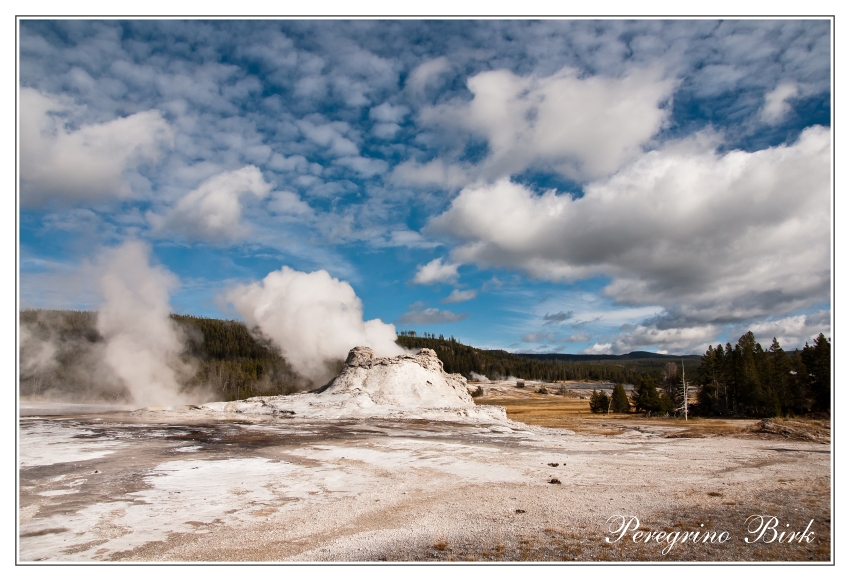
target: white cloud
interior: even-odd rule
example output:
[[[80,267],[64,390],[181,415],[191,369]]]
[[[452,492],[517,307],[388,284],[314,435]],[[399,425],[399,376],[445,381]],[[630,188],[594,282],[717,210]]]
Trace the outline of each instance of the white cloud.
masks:
[[[248,195],[261,199],[267,197],[273,185],[266,182],[258,168],[254,166],[247,166],[238,170],[223,173],[209,178],[192,191],[183,196],[165,215],[148,214],[148,219],[157,232],[170,231],[179,232],[187,236],[213,241],[230,241],[237,240],[245,236],[248,230],[241,218],[244,197]],[[279,204],[289,202],[291,207],[304,212],[303,207],[291,204],[292,198],[282,198],[278,197],[272,202]]]
[[[440,245],[439,243],[427,240],[419,233],[408,229],[406,230],[395,230],[390,233],[390,238],[385,244],[389,246],[403,246],[411,248],[432,248]],[[377,240],[376,245],[381,245]]]
[[[446,57],[440,57],[424,62],[415,68],[406,79],[405,86],[415,94],[420,94],[428,88],[436,85],[443,74],[451,70],[451,65],[449,61]]]
[[[388,164],[383,160],[367,158],[360,156],[352,156],[350,157],[344,157],[334,160],[336,164],[346,167],[355,171],[364,177],[370,177],[388,172]]]
[[[269,210],[278,215],[300,217],[298,218],[310,217],[314,215],[312,208],[306,203],[302,201],[298,195],[292,192],[284,191],[280,191],[271,193],[268,205]]]
[[[392,139],[401,129],[400,125],[393,123],[378,123],[373,128],[371,133],[380,139]]]
[[[327,148],[330,153],[339,156],[359,156],[359,149],[355,143],[345,136],[351,129],[348,123],[338,121],[321,124],[315,124],[308,120],[301,120],[295,123],[304,135],[311,141],[317,145]]]
[[[670,352],[677,354],[703,354],[707,347],[715,343],[722,330],[720,326],[709,324],[661,328],[650,325],[640,325],[620,335],[615,342],[616,351],[622,353],[654,347],[663,348],[665,353]],[[830,311],[822,310],[813,313],[738,325],[728,333],[733,344],[741,335],[751,330],[764,348],[768,349],[774,336],[785,350],[791,350],[801,347],[822,332],[829,336],[830,330]]]
[[[39,206],[51,200],[57,200],[72,203],[113,198],[126,198],[133,195],[132,174],[140,165],[157,162],[166,148],[171,147],[174,133],[159,111],[146,111],[100,123],[87,123],[75,128],[68,123],[81,110],[71,103],[24,86],[20,91],[20,156],[22,203],[27,206]]]
[[[280,348],[282,354],[298,373],[320,384],[334,376],[329,363],[345,359],[349,350],[356,346],[367,346],[373,348],[378,356],[395,356],[405,351],[395,343],[397,338],[395,327],[378,319],[364,321],[362,303],[348,283],[332,277],[324,270],[308,273],[296,271],[285,266],[271,273],[261,281],[237,286],[226,293],[226,298],[237,309],[250,329],[256,326]]]
[[[457,188],[467,185],[475,181],[471,167],[454,164],[450,164],[438,158],[429,162],[421,163],[411,160],[404,161],[396,165],[390,175],[391,181],[400,185],[439,186],[450,188]]]
[[[413,280],[417,284],[432,284],[440,282],[452,282],[456,280],[458,276],[457,270],[460,264],[443,263],[443,258],[437,258],[419,267]]]
[[[555,280],[573,280],[599,275],[613,278],[604,292],[620,304],[659,305],[681,325],[745,320],[794,312],[829,298],[830,266],[830,130],[815,126],[804,131],[796,143],[753,152],[735,151],[716,153],[713,140],[705,135],[689,138],[645,155],[609,179],[587,185],[584,196],[576,199],[550,191],[541,196],[507,180],[463,189],[446,212],[432,220],[427,230],[450,236],[462,243],[450,253],[453,262],[522,269],[537,277]]]
[[[782,82],[773,90],[766,94],[764,105],[760,111],[760,116],[763,121],[769,124],[775,124],[783,120],[792,109],[789,100],[803,97],[810,94],[814,91],[813,87],[803,84],[792,82]]]
[[[696,326],[661,329],[651,326],[640,325],[632,330],[622,334],[616,340],[616,350],[620,353],[626,353],[637,350],[643,350],[650,347],[664,348],[665,352],[673,352],[677,354],[702,354],[713,339],[717,337],[720,331],[719,327],[710,324]]]
[[[831,337],[831,330],[830,311],[823,310],[812,313],[757,323],[749,326],[747,330],[752,331],[756,338],[767,350],[775,337],[783,349],[790,350],[803,347],[806,342],[812,345],[814,337],[823,332],[826,337]],[[741,335],[746,331],[741,330]]]
[[[474,97],[470,102],[454,102],[423,110],[419,120],[426,125],[439,125],[451,131],[463,128],[487,138],[489,153],[481,168],[482,175],[489,179],[515,174],[531,167],[551,168],[572,179],[584,180],[609,175],[641,153],[641,146],[650,140],[666,122],[670,112],[662,106],[674,90],[675,82],[663,78],[657,70],[635,70],[620,78],[598,76],[582,77],[577,69],[565,68],[550,77],[520,77],[507,70],[487,71],[471,77],[467,84]]]
[[[427,324],[439,324],[456,322],[467,318],[468,314],[455,313],[447,310],[442,311],[436,308],[426,308],[424,303],[420,301],[410,305],[408,309],[397,321],[400,323],[426,325]]]
[[[581,351],[582,354],[597,355],[608,355],[613,354],[612,345],[611,343],[606,343],[602,344],[597,343]]]
[[[444,298],[441,302],[446,303],[458,303],[468,301],[474,299],[477,295],[477,291],[472,289],[468,290],[464,290],[454,289],[448,297]]]
[[[384,103],[371,109],[369,114],[370,118],[376,121],[386,123],[400,123],[406,116],[410,112],[409,108],[403,105],[393,105],[389,103]]]

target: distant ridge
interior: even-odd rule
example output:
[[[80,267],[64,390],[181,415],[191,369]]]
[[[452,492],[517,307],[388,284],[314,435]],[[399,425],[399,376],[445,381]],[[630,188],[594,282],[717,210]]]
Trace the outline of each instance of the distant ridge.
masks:
[[[574,361],[600,361],[604,360],[611,361],[646,360],[677,360],[686,359],[690,360],[694,359],[699,360],[702,356],[697,354],[683,355],[676,355],[662,354],[644,351],[634,351],[626,354],[616,355],[576,354],[544,353],[545,354],[536,353],[515,353],[519,356],[539,360]]]

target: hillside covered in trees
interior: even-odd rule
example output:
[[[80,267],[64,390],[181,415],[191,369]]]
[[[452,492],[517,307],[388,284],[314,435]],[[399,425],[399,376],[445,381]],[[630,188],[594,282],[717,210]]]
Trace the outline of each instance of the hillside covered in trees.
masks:
[[[92,400],[120,401],[127,399],[128,393],[102,362],[104,341],[97,329],[97,313],[89,311],[21,310],[20,396],[59,396],[81,401]],[[241,322],[172,314],[172,319],[185,336],[185,350],[180,356],[195,373],[190,377],[183,378],[183,388],[187,391],[201,388],[212,397],[222,400],[232,400],[261,395],[278,395],[296,392],[313,386],[295,374],[276,348],[255,333],[251,333]]]
[[[687,379],[698,388],[699,406],[692,411],[707,415],[740,416],[770,416],[784,414],[830,413],[830,342],[822,335],[803,349],[786,354],[776,341],[765,351],[748,332],[736,344],[709,348],[704,356],[675,357],[639,351],[619,356],[597,356],[550,354],[515,354],[500,350],[485,350],[462,344],[454,338],[401,331],[397,343],[408,349],[431,348],[437,353],[448,373],[459,373],[471,379],[477,374],[493,379],[512,377],[553,382],[566,380],[601,381],[623,384],[642,384],[649,380],[676,399],[681,387],[680,363],[684,361]],[[20,312],[20,393],[22,397],[57,396],[82,401],[95,399],[119,401],[127,398],[127,392],[102,363],[105,342],[97,330],[97,313],[88,311],[25,310]],[[193,374],[182,379],[185,390],[202,388],[215,399],[232,400],[261,395],[280,395],[317,387],[297,375],[270,342],[238,321],[170,315],[185,337],[185,352],[179,354]]]

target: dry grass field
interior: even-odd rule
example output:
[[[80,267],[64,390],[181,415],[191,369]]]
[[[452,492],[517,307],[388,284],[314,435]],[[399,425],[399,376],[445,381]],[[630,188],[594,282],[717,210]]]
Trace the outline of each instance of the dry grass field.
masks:
[[[537,393],[538,386],[519,388],[505,384],[497,385],[485,397],[475,398],[476,404],[504,406],[509,418],[515,421],[545,427],[571,430],[577,433],[610,436],[616,436],[635,431],[675,438],[699,438],[721,436],[759,437],[759,419],[738,419],[691,417],[686,421],[680,417],[647,417],[643,414],[593,414],[590,410],[589,400],[576,397]],[[830,421],[799,418],[791,420],[776,420],[777,424],[787,424],[816,435],[813,441],[828,442],[830,427]]]

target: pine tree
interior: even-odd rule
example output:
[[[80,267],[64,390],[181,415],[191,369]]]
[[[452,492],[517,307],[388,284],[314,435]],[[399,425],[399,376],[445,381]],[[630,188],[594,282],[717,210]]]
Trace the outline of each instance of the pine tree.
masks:
[[[808,386],[815,411],[830,413],[831,369],[831,345],[822,332],[815,340],[812,346],[806,344],[801,355],[808,375]]]
[[[595,388],[591,394],[590,403],[590,408],[592,413],[607,413],[609,406],[610,400],[606,392],[602,391],[597,392]]]
[[[612,394],[611,411],[617,413],[626,413],[630,411],[631,405],[624,388],[622,384],[618,383],[615,386]]]
[[[637,411],[645,411],[650,414],[661,410],[662,404],[658,391],[656,379],[647,373],[637,382],[633,396],[634,398],[634,405]]]

